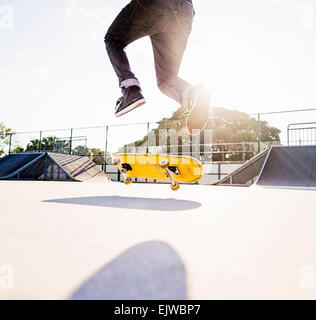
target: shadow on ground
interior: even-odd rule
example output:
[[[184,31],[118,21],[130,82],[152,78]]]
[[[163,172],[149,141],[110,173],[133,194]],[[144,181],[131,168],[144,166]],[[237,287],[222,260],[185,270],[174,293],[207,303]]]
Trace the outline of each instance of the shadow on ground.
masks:
[[[81,285],[69,298],[72,300],[89,300],[93,299],[98,300],[143,300],[147,299],[152,300],[180,300],[187,299],[186,275],[184,265],[181,259],[173,248],[164,242],[156,241],[152,241],[142,243],[130,248],[99,270]]]
[[[68,198],[60,199],[44,200],[43,202],[53,203],[70,204],[84,205],[116,208],[135,209],[141,210],[162,211],[177,211],[190,210],[195,209],[201,206],[201,203],[187,200],[169,199],[145,198],[132,197],[110,196],[98,196],[96,197],[88,197]]]

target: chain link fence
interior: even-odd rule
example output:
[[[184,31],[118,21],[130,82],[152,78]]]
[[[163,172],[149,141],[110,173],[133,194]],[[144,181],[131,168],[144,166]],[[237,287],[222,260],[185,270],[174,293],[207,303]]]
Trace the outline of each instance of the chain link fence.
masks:
[[[158,122],[151,122],[141,123],[65,129],[10,133],[6,138],[6,146],[4,150],[6,154],[21,152],[52,152],[87,156],[105,170],[107,164],[111,164],[111,154],[117,152],[163,154],[190,155],[199,159],[204,163],[226,162],[231,163],[242,163],[248,160],[266,148],[274,144],[292,145],[305,144],[316,144],[316,121],[307,123],[303,121],[295,122],[295,120],[305,120],[316,119],[316,108],[265,113],[250,115],[257,122],[256,141],[226,142],[220,143],[214,142],[213,133],[215,129],[210,118],[210,125],[201,135],[189,136],[184,129],[177,127],[178,120],[169,120]],[[264,127],[262,125],[265,121],[280,130],[280,141],[262,141]]]

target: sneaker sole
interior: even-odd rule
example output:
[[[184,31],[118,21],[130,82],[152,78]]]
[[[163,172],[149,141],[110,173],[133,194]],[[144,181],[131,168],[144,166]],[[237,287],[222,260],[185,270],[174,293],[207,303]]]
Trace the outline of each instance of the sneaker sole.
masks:
[[[114,115],[117,117],[119,117],[137,108],[146,103],[145,99],[142,99],[138,100],[125,108],[119,112]]]
[[[205,128],[208,122],[208,118],[210,113],[210,98],[209,94],[205,89],[201,89],[201,91],[197,97],[195,97],[194,105],[192,109],[190,111],[188,116],[186,120],[186,127],[187,133],[193,136],[193,135],[197,135],[201,133]],[[198,111],[199,115],[197,117],[197,113]]]

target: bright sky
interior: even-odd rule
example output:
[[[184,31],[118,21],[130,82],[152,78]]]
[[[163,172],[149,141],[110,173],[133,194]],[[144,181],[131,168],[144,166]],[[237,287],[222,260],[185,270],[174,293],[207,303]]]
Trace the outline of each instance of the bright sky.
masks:
[[[63,128],[150,121],[159,120],[163,117],[170,116],[177,107],[176,103],[161,94],[156,85],[151,45],[148,38],[142,39],[129,46],[127,50],[133,70],[141,81],[147,105],[119,119],[114,117],[114,105],[120,94],[116,78],[105,51],[103,37],[108,27],[123,6],[130,2],[126,0],[36,0],[29,1],[13,0],[0,0],[0,121],[18,131]],[[181,69],[181,76],[195,84],[204,82],[211,93],[213,105],[252,113],[308,107],[316,107],[316,1],[310,0],[193,0],[196,12],[193,30]]]

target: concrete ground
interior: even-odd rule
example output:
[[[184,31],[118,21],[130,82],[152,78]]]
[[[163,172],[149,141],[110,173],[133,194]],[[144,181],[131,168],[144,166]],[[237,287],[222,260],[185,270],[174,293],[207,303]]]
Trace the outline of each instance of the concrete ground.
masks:
[[[0,181],[0,299],[207,299],[282,299],[316,299],[316,293],[316,200],[316,190],[277,189],[256,187],[244,188],[183,185],[177,193],[171,192],[168,185],[137,184],[129,186],[118,183],[20,182]],[[9,282],[12,288],[5,288]]]

